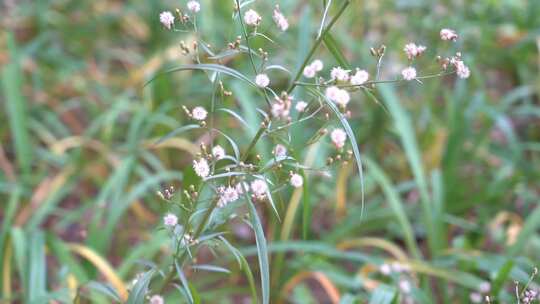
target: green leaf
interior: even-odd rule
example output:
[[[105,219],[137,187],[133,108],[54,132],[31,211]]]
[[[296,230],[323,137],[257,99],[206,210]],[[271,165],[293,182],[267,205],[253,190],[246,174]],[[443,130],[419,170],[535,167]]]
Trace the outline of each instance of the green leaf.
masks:
[[[148,81],[143,85],[146,86],[158,77],[163,75],[179,71],[194,70],[212,71],[228,75],[243,81],[253,86],[254,87],[258,87],[253,81],[245,76],[241,73],[235,70],[225,66],[217,64],[188,64],[184,65],[181,65],[177,67],[161,72],[154,76]]]
[[[400,226],[408,248],[415,258],[419,259],[421,256],[420,251],[416,243],[412,226],[408,219],[400,197],[397,191],[381,168],[373,161],[368,158],[364,159],[370,174],[381,187],[394,214]]]
[[[20,168],[26,176],[30,173],[32,159],[32,155],[34,150],[31,145],[30,139],[28,122],[29,118],[28,107],[27,103],[22,93],[23,74],[22,73],[15,39],[13,33],[8,33],[7,38],[7,44],[11,60],[2,68],[2,86],[4,93],[7,116],[11,132],[11,136],[15,146],[15,153],[17,162]]]
[[[325,45],[330,52],[342,68],[349,70],[353,70],[351,66],[341,51],[343,49],[333,37],[331,33],[328,32],[323,38],[323,41]]]
[[[148,287],[153,277],[155,270],[152,269],[144,273],[141,277],[137,279],[137,283],[133,287],[130,292],[126,304],[144,304],[146,295],[148,292]]]
[[[28,262],[29,266],[28,287],[27,291],[28,293],[28,301],[34,301],[43,296],[46,295],[46,286],[47,278],[46,274],[45,249],[44,232],[38,231],[31,234],[28,250]]]
[[[177,261],[175,261],[175,267],[179,278],[181,282],[183,288],[186,294],[189,301],[189,303],[193,304],[194,303],[194,299],[189,285],[187,280],[182,270]]]
[[[121,302],[120,296],[119,296],[117,292],[111,285],[98,282],[94,281],[91,281],[84,285],[90,289],[94,290],[101,294],[105,295],[117,302]]]
[[[375,289],[371,295],[369,302],[369,304],[388,304],[392,303],[392,302],[396,296],[396,292],[395,288],[392,287],[384,284],[379,284],[376,289]]]
[[[347,134],[352,146],[354,156],[356,161],[358,172],[360,180],[361,202],[361,218],[363,217],[364,203],[365,200],[364,181],[362,165],[362,161],[355,135],[347,120],[334,103],[318,90],[310,88],[308,90],[316,96],[320,97],[339,119],[342,126]]]
[[[262,298],[262,304],[268,304],[269,302],[270,295],[269,291],[270,287],[269,264],[268,257],[268,251],[263,227],[256,210],[248,194],[248,190],[244,188],[244,192],[248,206],[250,217],[251,223],[255,233],[256,242],[258,255],[260,272],[261,276]]]

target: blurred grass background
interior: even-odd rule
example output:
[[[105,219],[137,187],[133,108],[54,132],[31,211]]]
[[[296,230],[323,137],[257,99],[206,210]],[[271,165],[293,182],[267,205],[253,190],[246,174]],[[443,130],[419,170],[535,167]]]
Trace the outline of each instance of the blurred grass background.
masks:
[[[354,1],[332,31],[332,44],[342,50],[346,62],[374,72],[375,62],[368,49],[385,43],[389,52],[383,66],[383,76],[390,77],[403,67],[402,47],[410,40],[428,45],[428,55],[421,60],[426,72],[436,64],[430,58],[449,49],[438,39],[440,28],[454,28],[460,35],[456,48],[462,50],[465,62],[471,67],[472,77],[466,82],[449,77],[425,81],[423,85],[407,84],[380,87],[377,94],[384,107],[361,95],[353,96],[351,123],[365,159],[366,210],[361,221],[359,178],[352,165],[337,167],[332,178],[311,177],[305,199],[312,208],[312,217],[305,238],[299,211],[291,224],[276,224],[270,210],[265,210],[268,240],[275,243],[272,259],[272,302],[331,303],[338,297],[342,303],[390,303],[397,290],[397,280],[378,276],[376,266],[384,260],[410,260],[418,284],[413,293],[417,302],[464,303],[482,280],[491,282],[491,295],[503,301],[512,301],[513,280],[525,283],[540,258],[540,106],[538,98],[540,87],[540,2],[532,0],[492,1],[393,1]],[[155,229],[165,208],[154,192],[170,184],[180,189],[194,179],[190,164],[201,134],[183,135],[156,146],[155,140],[175,128],[188,123],[179,106],[209,105],[212,89],[203,73],[181,73],[159,78],[143,89],[144,82],[160,69],[191,61],[179,51],[180,40],[190,44],[195,37],[163,30],[158,21],[158,13],[181,5],[175,1],[44,0],[40,1],[4,0],[0,5],[1,122],[0,127],[0,248],[1,298],[8,302],[44,303],[54,300],[68,304],[78,292],[95,301],[108,301],[92,291],[87,281],[109,282],[120,294],[141,267],[140,259],[163,265],[167,237]],[[277,44],[267,48],[274,63],[296,69],[309,49],[321,19],[324,1],[278,1],[291,23],[291,30],[275,37]],[[231,268],[232,275],[190,273],[190,282],[198,289],[203,303],[237,303],[250,294],[246,280],[230,259],[216,261]],[[240,31],[231,22],[232,1],[203,1],[198,23],[206,42],[217,47],[234,40]],[[253,103],[254,97],[241,83],[225,81],[233,96],[223,104],[242,113],[250,126],[258,125]],[[233,233],[227,238],[250,257],[254,238],[241,222],[228,224]],[[245,147],[255,130],[242,130],[236,121],[223,114],[217,122]],[[291,144],[298,154],[310,154],[302,149],[307,131],[296,129]],[[317,54],[329,67],[339,64],[324,45]],[[279,209],[282,219],[289,213],[289,196],[281,196]],[[225,61],[238,70],[248,70],[246,59]],[[321,145],[313,162],[323,162],[330,149]],[[251,6],[271,8],[275,2],[257,1]],[[257,147],[260,153],[269,154],[264,142]]]

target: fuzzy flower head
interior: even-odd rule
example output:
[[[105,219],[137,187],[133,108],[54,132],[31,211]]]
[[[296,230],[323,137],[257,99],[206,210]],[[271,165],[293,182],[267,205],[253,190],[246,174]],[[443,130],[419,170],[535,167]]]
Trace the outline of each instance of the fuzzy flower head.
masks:
[[[416,73],[416,69],[413,67],[408,67],[404,69],[403,69],[401,73],[403,78],[408,81],[415,79],[417,75]]]
[[[244,20],[247,25],[252,26],[258,26],[262,20],[261,16],[255,11],[251,9],[247,11],[246,11],[244,15]]]
[[[294,173],[296,174],[292,174],[290,178],[290,183],[293,187],[298,188],[302,186],[303,184],[303,177],[301,175]]]
[[[350,96],[348,92],[347,91],[343,89],[339,89],[339,88],[335,86],[331,86],[326,89],[325,94],[327,98],[339,105],[344,107],[348,104],[350,100]]]
[[[254,194],[258,197],[264,197],[264,196],[268,190],[268,188],[267,184],[264,180],[260,179],[257,179],[251,182],[251,189]]]
[[[331,77],[333,80],[342,81],[344,82],[349,80],[349,75],[350,71],[348,70],[346,70],[340,67],[333,67],[331,71]]]
[[[235,201],[239,198],[239,194],[236,188],[234,187],[229,186],[227,187],[222,187],[218,188],[219,199],[217,205],[220,209],[221,208],[225,207],[228,203],[231,203]]]
[[[304,112],[308,104],[304,101],[298,101],[295,106],[295,109],[299,112]]]
[[[163,297],[159,295],[153,295],[149,300],[149,304],[163,304],[165,303]]]
[[[280,158],[285,157],[287,153],[287,149],[284,145],[278,144],[274,147],[273,152],[273,153],[275,157]]]
[[[283,14],[281,12],[278,5],[277,4],[273,12],[273,19],[276,24],[281,31],[285,31],[288,29],[289,25],[288,21],[287,20]]]
[[[470,71],[468,67],[460,60],[457,60],[454,65],[456,69],[456,73],[460,78],[465,79],[469,77],[470,75]]]
[[[312,65],[309,65],[305,67],[303,71],[303,75],[307,78],[314,78],[316,75],[316,71]]]
[[[365,83],[368,80],[369,76],[368,72],[364,70],[357,69],[355,74],[350,78],[350,81],[352,85],[361,85]]]
[[[223,159],[225,155],[225,151],[224,148],[219,145],[217,145],[212,148],[212,153],[213,157],[217,160]]]
[[[289,117],[291,105],[292,105],[292,97],[286,94],[280,97],[276,97],[274,102],[271,107],[271,112],[274,117],[279,118],[286,119]]]
[[[414,43],[409,43],[405,45],[404,50],[409,60],[411,60],[414,58],[419,56],[424,53],[427,48],[426,47],[421,45],[417,45]]]
[[[324,65],[322,61],[318,59],[316,59],[309,65],[312,66],[315,70],[317,72],[321,72],[324,67]]]
[[[187,9],[194,13],[198,13],[200,11],[201,7],[199,2],[197,1],[192,0],[187,3]]]
[[[345,144],[347,137],[347,135],[345,131],[340,128],[337,128],[332,131],[330,136],[331,138],[331,140],[336,147],[336,148],[341,149]]]
[[[400,280],[399,285],[400,290],[404,293],[407,294],[411,292],[411,285],[409,281],[405,280]]]
[[[206,119],[208,112],[202,107],[198,106],[193,109],[191,114],[192,114],[193,119],[200,121],[202,121]]]
[[[169,11],[165,11],[161,13],[160,12],[159,19],[160,17],[160,21],[169,31],[174,23],[175,16],[174,18],[173,14]]]
[[[269,77],[265,74],[258,74],[255,79],[255,83],[258,84],[256,85],[262,88],[266,88],[270,83],[270,81]]]
[[[443,41],[447,41],[452,40],[450,41],[455,41],[458,39],[458,35],[454,30],[444,28],[446,29],[441,29],[440,33],[440,37]]]
[[[171,213],[167,213],[163,218],[163,221],[165,226],[173,227],[177,225],[178,221],[178,220],[177,216]]]
[[[195,172],[199,177],[204,178],[208,176],[210,172],[210,169],[207,160],[203,158],[202,158],[197,161],[198,160],[193,160],[193,168]]]
[[[390,265],[385,263],[381,265],[380,264],[379,270],[382,274],[387,276],[391,274],[392,270]]]

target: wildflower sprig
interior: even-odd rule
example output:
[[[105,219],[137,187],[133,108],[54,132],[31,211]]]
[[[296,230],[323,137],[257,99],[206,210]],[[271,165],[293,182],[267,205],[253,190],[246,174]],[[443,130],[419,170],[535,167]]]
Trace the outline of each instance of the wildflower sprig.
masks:
[[[372,93],[380,83],[391,83],[440,77],[455,73],[462,78],[467,78],[470,73],[459,52],[449,57],[436,57],[441,69],[436,74],[420,75],[415,68],[416,60],[425,54],[427,47],[411,41],[403,47],[406,66],[395,79],[380,79],[380,72],[387,49],[384,45],[370,50],[375,59],[375,76],[370,75],[368,67],[349,68],[328,65],[322,59],[314,57],[320,45],[350,4],[349,0],[341,2],[335,14],[329,19],[330,2],[326,5],[318,34],[311,47],[294,73],[287,68],[273,63],[273,55],[266,50],[264,44],[258,43],[258,49],[253,49],[253,38],[262,37],[261,41],[271,44],[277,44],[272,35],[261,30],[267,28],[285,35],[294,25],[278,5],[273,6],[270,16],[257,11],[256,3],[235,1],[232,10],[233,21],[241,28],[233,41],[225,41],[218,47],[208,45],[197,26],[197,16],[204,7],[197,1],[188,1],[182,9],[175,9],[176,16],[165,10],[158,18],[165,28],[176,33],[194,32],[195,41],[188,43],[180,41],[180,53],[191,57],[194,63],[180,66],[165,72],[204,71],[212,85],[211,107],[181,105],[185,117],[194,123],[169,133],[164,139],[193,130],[204,131],[207,139],[200,144],[200,150],[191,161],[192,170],[198,178],[194,185],[185,185],[182,193],[185,199],[176,210],[172,188],[157,193],[171,208],[163,217],[163,225],[171,236],[173,252],[169,270],[161,281],[150,289],[158,296],[163,293],[174,283],[181,283],[190,300],[190,290],[183,272],[191,266],[195,266],[198,249],[212,242],[222,242],[226,248],[230,248],[214,219],[219,215],[236,216],[236,212],[243,212],[240,207],[243,203],[249,211],[246,217],[255,233],[258,252],[263,303],[269,303],[269,261],[265,234],[256,206],[270,208],[280,220],[280,210],[273,200],[276,195],[282,206],[281,195],[304,187],[312,172],[328,172],[337,165],[355,160],[363,189],[363,176],[359,148],[348,120],[352,115],[351,105],[357,99],[352,93],[361,90]],[[250,85],[257,97],[251,102],[262,105],[255,114],[261,122],[245,146],[239,145],[215,120],[219,113],[227,113],[240,123],[249,127],[245,119],[232,108],[220,106],[236,96],[227,87],[229,76]],[[290,146],[291,130],[308,123],[318,126],[308,137],[305,146],[323,143],[332,150],[323,167],[302,163],[302,154]],[[454,41],[459,38],[454,31],[446,29],[440,32],[441,40]],[[260,142],[273,144],[270,153],[255,153],[256,148]],[[245,73],[233,68],[233,62],[246,60],[249,68]],[[271,69],[285,70],[288,79],[278,78],[269,73]],[[401,289],[408,293],[410,289],[407,282],[400,284]],[[287,81],[287,87],[279,87],[283,80]]]

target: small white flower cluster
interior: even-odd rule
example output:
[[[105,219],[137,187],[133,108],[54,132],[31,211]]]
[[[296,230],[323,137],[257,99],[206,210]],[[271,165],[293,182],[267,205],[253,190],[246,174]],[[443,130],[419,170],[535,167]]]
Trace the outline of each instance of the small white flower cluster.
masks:
[[[300,112],[304,112],[308,104],[304,101],[298,101],[295,106],[296,111]]]
[[[196,174],[197,175],[202,178],[208,177],[210,173],[210,168],[206,159],[205,158],[201,158],[198,160],[193,160],[193,168]]]
[[[287,152],[287,150],[285,146],[280,144],[277,144],[274,148],[272,152],[276,158],[282,158],[286,156]]]
[[[421,45],[417,45],[414,43],[409,43],[405,45],[404,50],[409,60],[411,60],[423,54],[427,48],[426,47]]]
[[[408,67],[404,69],[403,69],[401,73],[403,78],[404,79],[408,81],[415,79],[417,77],[417,73],[415,68],[413,67]]]
[[[314,78],[318,72],[322,71],[322,70],[324,67],[324,65],[322,61],[318,59],[316,59],[310,64],[305,67],[303,71],[303,75],[307,78]]]
[[[326,89],[325,94],[328,99],[343,107],[346,107],[350,100],[350,96],[348,92],[344,89],[341,89],[336,86],[331,86]]]
[[[192,0],[188,2],[187,5],[188,10],[194,13],[198,13],[200,11],[201,7],[199,2],[194,0]]]
[[[255,79],[255,81],[256,85],[262,88],[266,88],[270,83],[270,81],[269,77],[265,74],[258,74]]]
[[[255,10],[251,9],[247,11],[246,11],[244,15],[244,21],[247,25],[252,26],[257,26],[261,24],[262,18]]]
[[[411,42],[405,45],[404,49],[403,49],[406,54],[409,61],[411,61],[417,57],[423,54],[427,48],[424,46],[420,45],[416,45],[416,44]],[[409,66],[402,70],[401,74],[404,80],[410,81],[416,79],[417,75],[417,71],[416,70],[413,66]]]
[[[212,155],[216,160],[220,160],[224,158],[226,154],[224,148],[219,145],[217,145],[212,148]]]
[[[217,204],[218,207],[221,208],[225,207],[228,203],[231,203],[237,200],[238,200],[239,196],[238,187],[234,187],[228,186],[226,187],[222,186],[217,189],[217,191],[219,198]]]
[[[445,28],[440,30],[440,38],[445,41],[457,41],[458,37],[458,35],[455,31],[450,29]]]
[[[442,62],[442,66],[445,71],[448,67],[450,65],[454,66],[457,76],[463,79],[467,79],[470,75],[470,70],[464,63],[461,58],[461,53],[458,53],[450,58],[445,58]],[[458,34],[454,30],[448,29],[442,29],[440,32],[440,36],[443,41],[448,41],[450,40],[455,42],[458,38]]]
[[[347,139],[347,135],[345,131],[344,130],[340,128],[336,128],[330,133],[331,140],[337,149],[339,149],[343,148]]]
[[[164,304],[165,302],[162,296],[158,295],[153,295],[149,300],[149,304]]]
[[[175,18],[173,14],[169,11],[165,11],[161,13],[160,13],[159,17],[160,21],[163,25],[165,27],[169,30],[171,29],[174,23]]]
[[[276,24],[281,31],[285,31],[288,29],[289,25],[288,21],[284,16],[279,9],[279,5],[276,5],[274,10],[273,13],[273,19]]]
[[[266,194],[268,190],[268,188],[267,184],[264,180],[260,179],[255,179],[257,180],[252,181],[250,185],[251,186],[251,190],[257,199],[262,200],[266,198]]]
[[[350,70],[346,70],[340,67],[333,67],[331,71],[331,76],[332,80],[341,81],[341,82],[345,82],[349,80],[349,76]]]
[[[271,111],[273,116],[277,118],[284,119],[288,119],[289,117],[291,107],[293,99],[293,97],[289,95],[284,92],[281,96],[282,97],[276,97],[274,102],[271,107]]]
[[[204,107],[198,106],[194,108],[193,109],[191,115],[193,119],[200,121],[201,121],[205,120],[208,114]]]
[[[297,188],[302,187],[303,183],[303,177],[300,175],[296,173],[292,174],[291,173],[290,179],[290,183],[293,187]]]
[[[472,303],[482,303],[483,299],[483,298],[482,294],[486,295],[487,294],[491,291],[491,284],[488,282],[483,281],[479,286],[478,285],[477,291],[470,293],[469,297]]]
[[[362,85],[367,82],[369,78],[369,73],[366,71],[358,68],[357,67],[356,72],[350,79],[350,83],[353,85]]]
[[[171,213],[167,213],[163,218],[163,222],[165,226],[173,227],[177,225],[178,221],[178,220],[177,216]]]

